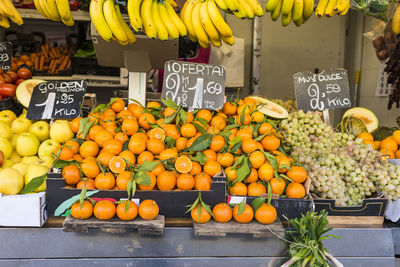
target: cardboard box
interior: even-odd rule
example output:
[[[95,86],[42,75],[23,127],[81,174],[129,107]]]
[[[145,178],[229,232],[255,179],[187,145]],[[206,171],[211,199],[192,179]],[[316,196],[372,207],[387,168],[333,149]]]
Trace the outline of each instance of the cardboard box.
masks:
[[[171,39],[163,41],[156,39],[150,39],[145,34],[139,33],[135,33],[137,39],[135,43],[124,46],[120,45],[118,42],[114,41],[107,42],[99,35],[94,26],[91,22],[91,35],[94,47],[97,57],[98,64],[101,66],[110,67],[124,67],[130,72],[146,72],[152,69],[163,69],[166,61],[178,59],[178,40],[173,40]]]
[[[40,192],[40,193],[21,195],[4,195],[0,194],[0,226],[21,227],[41,227],[45,222],[47,218],[46,203],[46,192]]]

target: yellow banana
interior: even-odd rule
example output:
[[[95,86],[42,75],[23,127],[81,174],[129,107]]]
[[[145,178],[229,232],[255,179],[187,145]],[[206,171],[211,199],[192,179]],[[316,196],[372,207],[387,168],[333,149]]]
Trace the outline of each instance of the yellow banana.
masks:
[[[263,16],[263,9],[262,7],[257,0],[246,0],[249,5],[250,5],[253,10],[255,16]]]
[[[167,29],[162,20],[160,16],[158,7],[157,0],[153,0],[152,7],[152,15],[155,27],[156,27],[157,35],[160,40],[168,40],[168,33]]]
[[[336,7],[337,1],[338,0],[329,0],[329,1],[326,8],[324,14],[325,12],[325,16],[329,17],[334,15],[334,8]]]
[[[315,14],[319,17],[321,17],[325,15],[325,10],[328,4],[328,0],[319,0],[317,7],[315,11]]]
[[[72,27],[74,25],[74,21],[72,17],[72,15],[69,15],[71,16],[67,19],[65,19],[61,18],[62,22],[66,25]]]
[[[247,19],[248,18],[249,19],[254,18],[254,14],[255,15],[253,10],[246,0],[239,0],[237,1],[239,2],[241,9],[242,7],[246,14]]]
[[[208,12],[211,20],[221,36],[227,37],[231,37],[232,35],[232,31],[228,24],[225,21],[219,11],[214,1],[215,0],[211,0],[207,1]]]
[[[291,12],[287,15],[283,15],[282,13],[282,24],[285,28],[288,24],[289,26],[289,24],[291,20]]]
[[[89,8],[90,15],[92,22],[94,25],[97,31],[102,38],[107,41],[111,41],[112,39],[112,32],[106,21],[104,17],[103,8],[103,7],[105,0],[91,0]]]
[[[266,4],[265,9],[268,12],[270,12],[275,9],[279,1],[277,0],[268,0]]]
[[[394,13],[392,21],[392,29],[395,34],[400,34],[400,5],[397,5],[397,6]]]
[[[304,0],[303,9],[303,15],[304,21],[308,20],[311,17],[314,10],[314,0]]]
[[[142,2],[142,0],[128,0],[127,7],[128,14],[129,16],[130,22],[134,30],[137,32],[142,30],[142,20],[140,14],[140,6]]]
[[[233,12],[237,12],[239,8],[239,3],[238,1],[240,0],[223,0],[225,4],[228,8],[229,10]]]
[[[232,36],[227,37],[222,35],[220,35],[221,39],[227,44],[232,46],[235,42],[234,41],[234,37]]]
[[[5,6],[2,2],[2,0],[0,0],[0,15],[3,16],[8,16],[8,14],[12,14],[8,12],[5,8]]]
[[[47,11],[50,15],[53,18],[58,21],[60,21],[61,18],[58,11],[57,7],[56,0],[45,0],[46,2],[46,7]]]
[[[199,43],[201,47],[206,48],[210,47],[209,46],[209,43],[207,43],[209,42],[205,43],[202,41],[198,40],[198,44]]]
[[[4,28],[9,28],[10,26],[8,19],[6,16],[0,16],[0,26]]]
[[[201,24],[206,32],[210,39],[216,41],[220,39],[219,34],[212,21],[210,17],[209,16],[207,2],[208,0],[204,1],[206,2],[200,3],[199,2],[200,8],[200,18]]]
[[[181,18],[187,29],[188,35],[192,37],[191,39],[194,38],[194,40],[197,40],[197,38],[193,28],[192,21],[191,19],[192,15],[193,7],[195,6],[196,2],[196,0],[187,0],[181,12]]]
[[[56,0],[57,7],[58,11],[59,14],[62,19],[66,20],[70,19],[71,14],[70,10],[69,1],[67,0]]]
[[[351,2],[347,0],[338,0],[334,9],[337,13],[339,13],[343,11],[347,8],[348,2]]]
[[[176,2],[173,0],[168,0],[169,3],[175,8],[178,6]]]
[[[245,19],[247,16],[247,15],[244,9],[239,5],[238,11],[234,11],[233,13],[237,18],[241,19]]]
[[[51,16],[47,9],[47,4],[46,6],[45,0],[38,0],[41,8],[42,9],[44,13],[46,18],[51,19],[49,20],[57,21],[56,19]]]
[[[124,30],[122,28],[117,16],[116,11],[115,5],[113,0],[105,0],[103,7],[104,16],[107,23],[111,30],[113,35],[119,42],[126,43],[128,42],[128,39],[126,35]]]
[[[300,20],[300,22],[302,21],[303,13],[303,0],[295,0],[294,3],[292,11],[292,19],[295,23]],[[300,24],[301,26],[301,23]]]
[[[282,15],[282,16],[286,16],[286,17],[290,14],[291,17],[292,9],[294,4],[294,0],[283,0],[282,9],[281,11]]]
[[[174,39],[180,38],[179,37],[179,32],[177,28],[169,15],[166,8],[165,4],[158,2],[158,8],[159,14],[163,23],[165,26],[170,37]],[[167,2],[166,0],[165,3]]]
[[[177,14],[176,13],[171,4],[167,1],[165,2],[166,10],[170,18],[178,30],[180,36],[186,36],[187,34],[187,30],[184,24]]]
[[[293,20],[293,21],[296,26],[299,27],[303,24],[303,18],[301,15],[300,19],[296,20],[297,21]]]
[[[281,11],[283,0],[279,0],[277,5],[273,11],[271,13],[271,19],[274,21],[276,21],[279,17],[281,13]]]
[[[227,10],[228,12],[228,7],[224,1],[222,0],[215,0],[217,6],[222,10],[226,12]]]
[[[209,43],[209,38],[207,34],[202,25],[200,17],[200,10],[201,4],[199,1],[195,1],[197,2],[192,11],[192,23],[195,34],[200,44],[201,41],[204,44]]]
[[[40,1],[38,0],[33,0],[35,6],[37,10],[43,17],[48,18],[45,13],[42,7],[41,6]]]
[[[140,12],[143,23],[144,31],[146,35],[150,38],[156,38],[157,36],[156,25],[155,27],[152,15],[152,0],[143,0],[143,3],[142,3]]]
[[[5,12],[7,12],[7,16],[15,23],[22,26],[23,22],[22,18],[19,13],[16,9],[11,1],[12,0],[1,0],[0,4],[4,4],[3,5]]]
[[[215,39],[210,39],[211,44],[215,47],[221,47],[222,43],[219,37],[218,39],[213,40]]]
[[[337,14],[341,15],[346,15],[348,12],[351,6],[351,1],[349,0],[348,6],[341,12]]]
[[[122,16],[120,9],[121,8],[117,5],[115,5],[116,14],[120,24],[126,35],[128,40],[128,43],[131,44],[136,42],[136,37],[132,31],[129,26],[125,21]]]

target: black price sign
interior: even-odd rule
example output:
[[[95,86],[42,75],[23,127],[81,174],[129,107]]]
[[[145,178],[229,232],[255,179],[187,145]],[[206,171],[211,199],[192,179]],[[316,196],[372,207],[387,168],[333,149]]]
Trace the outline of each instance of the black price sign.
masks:
[[[81,112],[81,107],[85,92],[88,84],[84,81],[80,80],[81,81],[51,81],[39,84],[34,87],[27,114],[27,118],[32,120],[49,119],[71,119],[80,116]]]
[[[7,71],[10,70],[11,66],[12,54],[12,43],[8,42],[1,42],[0,45],[0,67],[3,71]]]
[[[347,70],[341,69],[331,69],[318,74],[314,74],[310,72],[301,72],[294,74],[294,85],[297,103],[297,109],[306,111],[313,110],[324,110],[342,108],[347,108],[351,107]]]
[[[164,77],[162,95],[162,99],[171,98],[175,103],[184,107],[193,108],[212,109],[214,110],[222,108],[224,103],[226,71],[224,67],[215,65],[203,64],[189,62],[171,61],[165,62],[164,73]]]

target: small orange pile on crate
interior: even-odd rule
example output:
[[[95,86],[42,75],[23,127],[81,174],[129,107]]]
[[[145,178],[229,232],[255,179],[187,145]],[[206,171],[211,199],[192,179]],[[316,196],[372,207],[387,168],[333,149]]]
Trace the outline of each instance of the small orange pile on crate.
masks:
[[[375,150],[379,150],[382,154],[383,155],[389,156],[390,159],[400,159],[400,130],[397,130],[393,132],[392,136],[390,136],[381,141],[374,141],[374,140],[373,136],[369,133],[367,132],[363,132],[358,135],[357,138],[361,138],[365,144],[370,144]]]
[[[306,170],[285,154],[282,137],[276,130],[275,123],[258,110],[262,107],[251,98],[238,99],[225,103],[221,111],[197,110],[190,113],[170,100],[163,100],[163,105],[157,102],[149,102],[145,108],[133,102],[126,107],[123,100],[115,98],[108,104],[102,104],[95,108],[87,118],[76,118],[71,123],[71,127],[77,136],[66,143],[58,153],[59,162],[55,165],[63,168],[62,173],[67,187],[106,190],[126,190],[130,192],[137,190],[210,190],[212,177],[225,170],[230,194],[256,196],[267,194],[285,195],[292,198],[303,198],[307,194],[303,184],[307,177]]]

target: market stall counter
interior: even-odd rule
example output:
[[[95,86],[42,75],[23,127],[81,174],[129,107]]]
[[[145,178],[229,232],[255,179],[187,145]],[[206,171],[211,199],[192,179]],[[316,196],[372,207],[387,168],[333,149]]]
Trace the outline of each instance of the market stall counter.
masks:
[[[61,224],[64,218],[58,217],[50,217],[44,228],[0,228],[0,258],[0,266],[60,266],[103,266],[153,266],[278,266],[287,260],[287,243],[277,237],[265,238],[254,238],[250,235],[240,234],[230,234],[225,237],[195,237],[192,226],[192,221],[187,219],[166,219],[166,227],[163,235],[159,236],[142,235],[134,231],[118,234],[105,233],[100,231],[90,231],[86,233],[67,233],[62,231]],[[378,226],[371,228],[345,228],[335,227],[330,233],[341,237],[341,241],[334,239],[325,241],[326,248],[345,266],[395,266],[395,254],[392,229]]]

